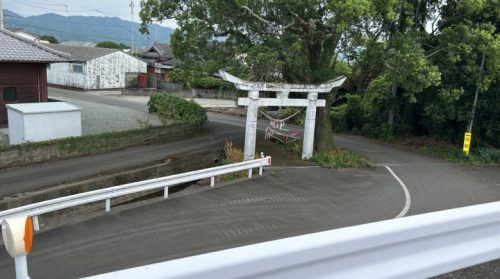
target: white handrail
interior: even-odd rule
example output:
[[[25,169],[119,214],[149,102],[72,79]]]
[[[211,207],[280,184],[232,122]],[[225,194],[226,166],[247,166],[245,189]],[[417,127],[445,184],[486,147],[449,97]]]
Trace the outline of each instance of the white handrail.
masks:
[[[134,278],[152,279],[163,278],[340,278],[344,279],[357,278],[428,278],[500,258],[500,202],[491,203],[436,212],[350,227],[267,242],[205,254],[89,277],[95,279],[119,278],[123,279]]]
[[[215,187],[215,177],[225,174],[247,170],[249,170],[248,176],[251,177],[253,168],[259,168],[259,175],[262,175],[262,167],[271,165],[271,157],[268,157],[231,164],[189,172],[163,177],[137,182],[76,194],[31,204],[6,210],[0,212],[0,224],[6,218],[21,215],[34,217],[34,224],[36,231],[38,228],[38,216],[46,213],[99,201],[106,201],[106,211],[110,211],[110,199],[121,196],[159,188],[164,188],[165,193],[164,196],[168,198],[168,188],[172,186],[194,181],[207,178],[211,178],[211,187]]]

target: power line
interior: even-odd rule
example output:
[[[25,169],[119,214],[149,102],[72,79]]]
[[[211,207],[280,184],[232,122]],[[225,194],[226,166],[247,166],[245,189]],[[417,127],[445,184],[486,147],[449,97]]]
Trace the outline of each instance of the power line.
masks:
[[[41,6],[35,5],[18,0],[13,0],[14,2],[31,7],[47,10],[53,11],[68,12],[76,13],[89,12],[94,12],[97,10],[81,10],[69,11],[67,8],[67,5],[61,4],[57,6],[63,6],[66,8],[65,10],[59,9],[49,8]],[[56,6],[55,4],[54,6]]]
[[[72,32],[73,31],[58,30],[50,28],[38,26],[39,25],[24,24],[23,25],[35,28],[46,31],[50,31],[67,34],[71,34]],[[121,38],[115,37],[106,36],[93,34],[83,33],[79,33],[82,35],[84,35],[90,37],[106,39],[110,40],[113,39],[118,40],[122,40]]]

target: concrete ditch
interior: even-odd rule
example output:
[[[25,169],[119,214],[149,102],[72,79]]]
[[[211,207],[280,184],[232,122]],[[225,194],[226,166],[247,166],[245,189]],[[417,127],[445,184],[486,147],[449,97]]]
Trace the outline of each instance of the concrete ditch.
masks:
[[[210,149],[169,156],[160,161],[151,162],[150,164],[141,166],[116,173],[93,177],[59,185],[42,190],[18,194],[11,196],[5,197],[0,200],[0,211],[42,201],[70,195],[124,184],[159,177],[196,170],[217,166],[221,164],[224,158],[224,152],[222,148]],[[89,212],[104,208],[104,202],[98,202],[92,204],[71,208],[40,216],[40,221],[41,225],[46,222],[52,220],[56,220],[68,214]],[[163,190],[158,189],[120,197],[112,200],[112,206],[126,203],[153,195]],[[174,192],[180,188],[185,187],[185,185],[180,185],[170,189]]]

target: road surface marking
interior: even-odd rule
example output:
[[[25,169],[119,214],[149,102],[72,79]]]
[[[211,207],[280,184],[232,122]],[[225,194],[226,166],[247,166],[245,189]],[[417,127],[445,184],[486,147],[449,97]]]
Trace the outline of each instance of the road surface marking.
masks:
[[[402,210],[395,218],[400,218],[405,216],[409,210],[410,209],[411,201],[411,197],[409,192],[406,186],[403,181],[399,178],[389,166],[385,166],[386,168],[391,174],[398,182],[401,186],[402,187],[405,194],[406,201],[405,202],[404,208]]]
[[[235,126],[246,127],[246,125],[232,122],[227,122],[219,120],[211,119],[209,118],[210,121],[213,122],[224,124],[233,125]],[[265,128],[259,128],[257,125],[257,130],[265,131]]]
[[[224,124],[232,125],[237,126],[246,127],[246,125],[236,123],[230,122],[226,122],[218,120],[210,119],[211,122],[214,122]]]

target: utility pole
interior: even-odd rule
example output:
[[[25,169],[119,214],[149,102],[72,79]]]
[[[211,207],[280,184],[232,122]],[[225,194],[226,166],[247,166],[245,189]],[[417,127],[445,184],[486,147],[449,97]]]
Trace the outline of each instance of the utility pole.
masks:
[[[473,121],[474,121],[476,105],[477,105],[478,96],[480,85],[481,80],[482,82],[482,74],[484,66],[485,60],[486,55],[484,51],[483,51],[481,63],[479,71],[474,100],[472,110],[470,121],[468,125],[467,130],[464,136],[463,152],[467,155],[469,155],[470,146],[472,135]]]
[[[467,130],[470,133],[472,131],[473,123],[475,115],[475,111],[477,103],[479,90],[480,85],[478,84],[481,82],[482,78],[482,74],[484,66],[485,60],[485,52],[483,51],[481,63],[479,71],[478,82],[477,86],[476,87],[475,95],[473,105],[470,122],[469,123]]]
[[[134,5],[134,0],[131,0],[129,5],[131,9],[131,43],[131,54],[134,55]]]
[[[2,1],[4,0],[0,0],[0,28],[3,29],[4,27],[4,19],[3,10],[3,6]]]

